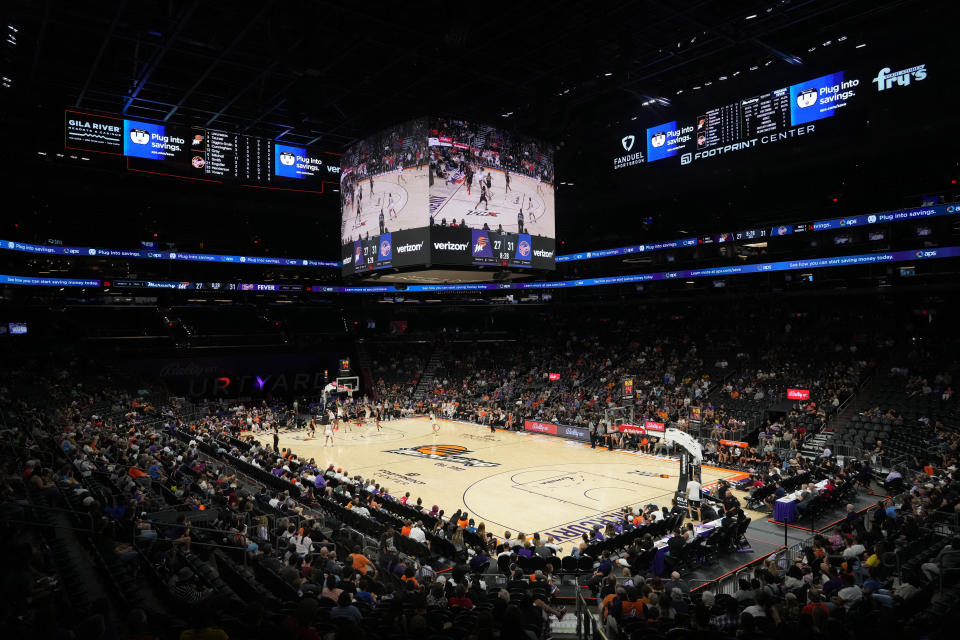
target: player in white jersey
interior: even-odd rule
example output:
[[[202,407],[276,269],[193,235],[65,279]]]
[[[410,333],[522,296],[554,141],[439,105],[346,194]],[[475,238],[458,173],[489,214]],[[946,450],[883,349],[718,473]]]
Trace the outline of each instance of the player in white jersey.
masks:
[[[406,181],[403,175],[404,168],[403,166],[403,162],[399,161],[397,164],[397,170],[398,174],[397,179],[397,184],[406,183]]]
[[[439,433],[439,428],[435,414],[432,410],[429,415],[431,422],[432,430],[434,434]]]
[[[542,193],[542,177],[540,173],[538,173],[537,176],[537,184],[536,189],[538,193]]]
[[[333,431],[332,426],[329,422],[325,425],[324,436],[324,446],[328,445],[333,446]]]
[[[388,205],[387,205],[389,217],[391,221],[397,217],[395,206],[395,201],[391,192],[388,195]]]

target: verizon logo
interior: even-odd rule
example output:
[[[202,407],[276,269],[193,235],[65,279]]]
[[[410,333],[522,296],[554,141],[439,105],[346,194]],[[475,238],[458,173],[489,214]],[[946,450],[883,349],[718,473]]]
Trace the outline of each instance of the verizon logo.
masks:
[[[395,250],[400,253],[420,251],[423,247],[423,243],[410,244],[406,244],[395,247]]]
[[[536,249],[532,252],[534,256],[540,258],[549,258],[553,257],[554,253],[553,251],[549,251],[540,249]]]
[[[468,243],[456,243],[447,241],[449,242],[437,242],[433,243],[433,247],[435,250],[458,251],[465,251],[468,247]]]

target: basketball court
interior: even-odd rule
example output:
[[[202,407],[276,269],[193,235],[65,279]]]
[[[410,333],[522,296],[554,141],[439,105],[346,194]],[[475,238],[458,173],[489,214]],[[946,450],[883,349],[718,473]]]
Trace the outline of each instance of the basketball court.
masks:
[[[427,510],[436,503],[450,515],[459,508],[466,510],[477,523],[485,522],[487,531],[501,536],[503,531],[550,534],[559,541],[575,539],[595,526],[618,520],[623,507],[644,506],[651,503],[668,506],[678,483],[679,463],[673,459],[620,451],[614,451],[552,436],[501,431],[492,434],[486,427],[440,419],[439,433],[435,434],[427,417],[382,422],[381,432],[372,425],[343,427],[334,433],[334,446],[324,446],[322,427],[312,439],[303,431],[281,432],[278,446],[290,448],[303,459],[315,458],[317,466],[337,465],[346,475],[373,478],[398,499],[409,490],[413,504],[419,496]],[[702,482],[707,487],[721,479],[742,478],[739,472],[703,467]],[[265,444],[272,444],[272,435],[259,435]]]
[[[463,221],[471,228],[481,228],[485,222],[493,231],[501,224],[505,232],[518,233],[518,213],[522,208],[524,217],[524,232],[545,237],[555,238],[554,192],[553,186],[545,182],[538,184],[536,179],[517,173],[510,173],[510,191],[506,190],[505,174],[501,170],[485,168],[476,174],[470,192],[462,176],[456,182],[445,182],[436,178],[430,190],[430,210],[436,224],[440,224],[441,219]],[[480,203],[480,183],[489,174],[491,178],[487,207]]]
[[[429,221],[426,212],[426,206],[428,190],[428,164],[403,169],[403,172],[396,170],[363,179],[358,183],[363,193],[360,203],[361,214],[357,217],[357,200],[352,193],[342,216],[342,242],[346,244],[360,237],[380,235],[379,218],[382,209],[384,216],[384,223],[387,233],[408,229],[428,227]],[[391,198],[395,213],[391,216],[390,209]],[[370,184],[372,178],[373,184],[372,194]]]

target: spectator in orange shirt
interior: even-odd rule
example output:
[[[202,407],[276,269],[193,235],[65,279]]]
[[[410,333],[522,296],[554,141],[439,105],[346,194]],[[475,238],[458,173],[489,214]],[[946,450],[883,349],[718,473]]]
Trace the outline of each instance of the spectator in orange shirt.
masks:
[[[462,529],[466,529],[469,523],[468,516],[467,512],[463,512],[460,518],[457,522],[457,525]]]
[[[415,570],[412,565],[408,565],[406,568],[403,576],[401,576],[401,580],[414,589],[419,589],[419,584],[415,576]]]
[[[375,570],[375,566],[367,557],[363,555],[360,546],[355,546],[352,554],[348,556],[352,564],[353,569],[364,574]]]

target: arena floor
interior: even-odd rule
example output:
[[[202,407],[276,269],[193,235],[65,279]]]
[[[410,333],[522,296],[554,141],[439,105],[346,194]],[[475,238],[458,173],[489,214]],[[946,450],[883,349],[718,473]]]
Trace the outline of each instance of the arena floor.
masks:
[[[372,426],[343,428],[335,432],[333,446],[323,446],[322,429],[312,439],[303,431],[280,432],[279,444],[322,466],[334,464],[348,474],[373,478],[398,498],[409,490],[412,503],[420,496],[427,508],[436,503],[449,514],[459,508],[465,510],[478,522],[485,522],[488,531],[500,535],[505,531],[550,534],[559,541],[577,538],[596,524],[616,519],[624,506],[669,503],[677,484],[678,464],[676,460],[598,448],[552,436],[501,431],[491,434],[488,428],[440,419],[439,433],[433,434],[429,419],[416,418],[385,422],[379,432]],[[702,471],[703,483],[707,486],[721,479],[743,477],[738,472],[705,467]],[[262,442],[273,444],[271,435],[260,435]]]

